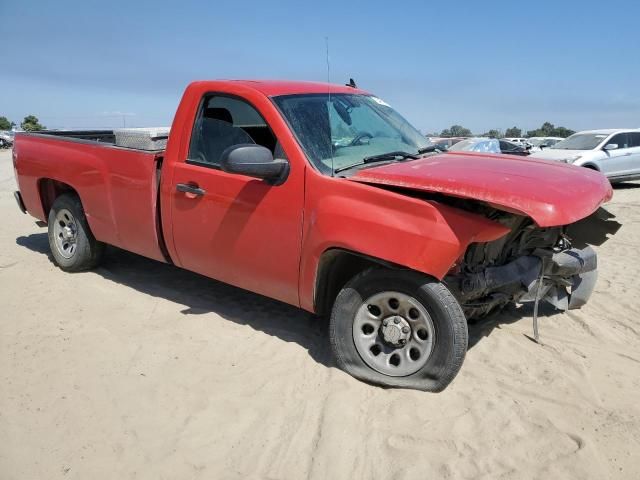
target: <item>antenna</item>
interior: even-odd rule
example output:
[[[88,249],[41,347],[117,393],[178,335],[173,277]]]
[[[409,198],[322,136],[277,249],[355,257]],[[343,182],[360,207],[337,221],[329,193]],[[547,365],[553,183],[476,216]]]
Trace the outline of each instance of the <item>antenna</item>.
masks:
[[[327,118],[329,129],[329,144],[330,148],[331,168],[331,176],[333,177],[335,174],[333,155],[333,146],[331,134],[330,107],[331,109],[331,97],[330,74],[330,67],[329,44],[329,37],[325,36],[326,55],[327,77],[328,98],[327,109]]]
[[[327,83],[330,83],[330,67],[329,46],[329,37],[325,36],[326,56],[327,77]],[[330,95],[330,91],[329,89],[329,93]]]

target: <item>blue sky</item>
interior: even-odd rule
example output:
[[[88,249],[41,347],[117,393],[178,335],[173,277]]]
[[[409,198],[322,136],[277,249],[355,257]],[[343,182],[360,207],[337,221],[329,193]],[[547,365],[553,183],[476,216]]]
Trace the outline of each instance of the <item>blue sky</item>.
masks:
[[[36,114],[47,127],[62,128],[162,125],[170,124],[184,86],[192,80],[223,78],[264,78],[326,81],[325,36],[329,36],[332,82],[343,83],[353,76],[359,85],[385,99],[422,131],[438,131],[457,122],[477,132],[516,125],[525,129],[539,126],[544,120],[575,129],[614,127],[640,127],[640,2],[551,1],[523,2],[332,1],[315,2],[295,1],[102,1],[0,0],[0,34],[2,41],[0,68],[0,113],[18,123],[26,114]]]

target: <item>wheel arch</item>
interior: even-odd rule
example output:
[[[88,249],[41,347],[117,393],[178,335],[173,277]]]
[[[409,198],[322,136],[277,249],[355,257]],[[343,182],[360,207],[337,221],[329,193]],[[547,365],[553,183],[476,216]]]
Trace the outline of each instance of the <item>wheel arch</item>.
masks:
[[[324,251],[320,257],[317,267],[314,288],[314,312],[319,315],[324,315],[329,313],[338,294],[345,284],[356,275],[368,269],[375,268],[385,268],[400,269],[404,267],[385,260],[342,248],[333,247]]]
[[[44,218],[47,219],[51,208],[56,199],[61,195],[67,193],[72,193],[79,197],[82,204],[82,200],[77,190],[72,186],[66,183],[50,178],[40,178],[38,181],[38,192],[42,209],[44,214]]]
[[[585,163],[582,167],[593,170],[600,171],[600,168],[594,163]]]

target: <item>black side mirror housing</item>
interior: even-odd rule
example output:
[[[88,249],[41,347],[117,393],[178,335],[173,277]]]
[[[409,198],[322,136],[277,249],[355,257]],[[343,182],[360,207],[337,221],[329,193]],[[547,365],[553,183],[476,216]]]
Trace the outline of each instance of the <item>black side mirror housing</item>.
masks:
[[[239,144],[230,147],[223,151],[221,158],[221,166],[222,170],[229,173],[240,174],[262,179],[273,185],[279,185],[285,181],[289,172],[289,164],[287,160],[281,159],[274,159],[271,151],[265,147],[253,144]]]

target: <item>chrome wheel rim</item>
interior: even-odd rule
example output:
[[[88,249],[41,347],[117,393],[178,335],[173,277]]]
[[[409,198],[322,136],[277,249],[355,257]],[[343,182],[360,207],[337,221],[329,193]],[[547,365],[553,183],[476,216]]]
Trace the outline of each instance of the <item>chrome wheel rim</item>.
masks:
[[[406,376],[415,373],[425,365],[431,355],[435,341],[435,331],[432,319],[423,305],[413,297],[399,292],[388,291],[376,294],[365,300],[356,313],[353,323],[353,338],[356,349],[363,360],[368,366],[382,374],[390,376]]]
[[[62,209],[57,212],[53,228],[54,242],[57,250],[60,255],[67,259],[72,258],[76,251],[77,247],[77,223],[74,217],[68,209]]]

